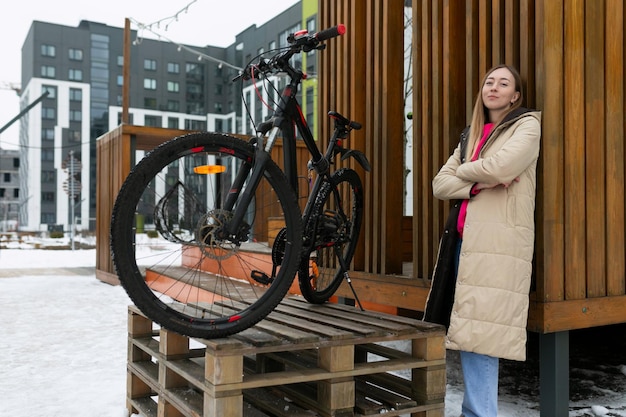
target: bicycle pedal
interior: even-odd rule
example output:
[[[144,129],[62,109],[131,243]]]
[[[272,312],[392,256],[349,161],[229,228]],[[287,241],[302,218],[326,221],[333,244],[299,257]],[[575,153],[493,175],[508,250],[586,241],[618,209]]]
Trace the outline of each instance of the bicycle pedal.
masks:
[[[253,270],[250,275],[252,279],[259,283],[263,285],[267,285],[272,283],[274,279],[273,277],[269,277],[266,273],[257,270]]]

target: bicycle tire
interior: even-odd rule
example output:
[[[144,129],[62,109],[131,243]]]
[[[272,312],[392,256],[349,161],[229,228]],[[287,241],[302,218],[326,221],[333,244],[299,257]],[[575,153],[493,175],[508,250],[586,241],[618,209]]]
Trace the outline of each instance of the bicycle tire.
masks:
[[[331,175],[330,180],[323,184],[312,208],[311,214],[305,222],[305,234],[313,239],[303,253],[298,274],[299,287],[304,298],[311,303],[321,304],[327,301],[336,292],[344,277],[342,270],[335,251],[337,246],[341,252],[344,263],[349,266],[356,250],[363,217],[363,192],[361,180],[357,173],[351,169],[345,168],[337,171]]]
[[[250,327],[268,315],[280,302],[287,292],[293,280],[301,258],[302,233],[301,214],[295,194],[277,164],[269,160],[243,227],[238,230],[236,238],[222,239],[218,232],[222,224],[232,213],[224,209],[224,202],[231,189],[236,167],[254,162],[255,146],[238,138],[216,133],[192,133],[168,141],[147,154],[131,171],[120,190],[113,207],[110,240],[113,262],[122,285],[132,300],[145,315],[162,327],[190,337],[215,338],[228,336]],[[272,282],[261,282],[270,277],[272,262],[268,216],[283,216],[285,225],[283,253]],[[147,235],[148,228],[154,230],[152,239]]]

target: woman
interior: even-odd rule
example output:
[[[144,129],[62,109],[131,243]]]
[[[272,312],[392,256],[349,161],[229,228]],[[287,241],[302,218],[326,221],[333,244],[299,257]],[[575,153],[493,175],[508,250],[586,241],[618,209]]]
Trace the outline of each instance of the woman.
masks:
[[[501,65],[491,69],[485,76],[475,102],[471,124],[463,133],[459,145],[433,180],[433,194],[438,199],[455,200],[441,242],[425,313],[425,320],[448,325],[446,344],[449,349],[459,350],[465,386],[462,410],[464,417],[497,417],[498,373],[498,358],[525,361],[526,349],[526,327],[534,245],[534,217],[537,161],[540,147],[540,113],[521,107],[523,96],[521,79],[517,71],[509,66]]]

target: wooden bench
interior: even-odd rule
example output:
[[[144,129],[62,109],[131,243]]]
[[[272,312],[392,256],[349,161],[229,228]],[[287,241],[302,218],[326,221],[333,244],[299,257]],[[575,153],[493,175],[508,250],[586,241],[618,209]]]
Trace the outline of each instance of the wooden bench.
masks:
[[[296,296],[285,299],[268,317],[253,327],[227,338],[209,340],[188,338],[157,327],[134,306],[129,306],[129,334],[127,400],[128,411],[147,416],[199,416],[203,417],[282,416],[365,416],[370,415],[440,417],[444,416],[445,377],[444,327],[408,318],[367,311],[361,312],[353,307],[334,304],[312,305]]]

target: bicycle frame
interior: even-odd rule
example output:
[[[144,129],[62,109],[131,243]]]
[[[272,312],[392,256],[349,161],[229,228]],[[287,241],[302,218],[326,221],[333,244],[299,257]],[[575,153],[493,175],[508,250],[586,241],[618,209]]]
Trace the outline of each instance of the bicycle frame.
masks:
[[[235,204],[237,204],[228,232],[231,236],[235,235],[251,201],[264,169],[264,163],[270,159],[270,153],[280,132],[282,131],[284,172],[294,192],[298,195],[298,179],[296,162],[296,142],[295,127],[299,131],[309,152],[312,157],[311,162],[318,175],[311,193],[312,197],[316,194],[324,178],[328,176],[329,160],[332,154],[339,131],[336,128],[325,154],[323,156],[315,141],[297,100],[296,96],[301,78],[300,74],[290,74],[291,81],[283,90],[278,106],[272,118],[273,126],[269,133],[265,148],[261,143],[257,142],[254,165],[247,163],[242,166],[235,180],[225,204],[226,210],[232,210]],[[243,192],[239,197],[239,193],[247,179],[251,175]],[[308,213],[311,201],[309,199],[303,214]]]

